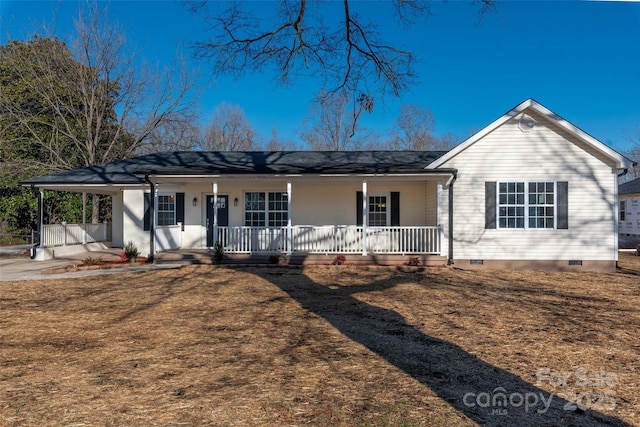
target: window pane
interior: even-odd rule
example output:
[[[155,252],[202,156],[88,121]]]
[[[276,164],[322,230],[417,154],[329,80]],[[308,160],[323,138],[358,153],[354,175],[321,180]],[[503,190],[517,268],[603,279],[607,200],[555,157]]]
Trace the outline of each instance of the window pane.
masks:
[[[368,226],[387,226],[387,211],[388,205],[386,196],[369,196],[369,202],[368,207],[369,211]]]
[[[158,226],[166,226],[175,225],[175,195],[158,195],[157,198],[158,205],[157,216]]]
[[[537,183],[530,183],[529,188],[529,218],[530,216],[529,225],[530,228],[553,228],[555,219],[554,213],[555,211],[554,206],[555,202],[554,187],[554,182],[539,182]]]
[[[524,207],[525,203],[524,182],[499,183],[499,196],[498,223],[500,228],[524,228]]]

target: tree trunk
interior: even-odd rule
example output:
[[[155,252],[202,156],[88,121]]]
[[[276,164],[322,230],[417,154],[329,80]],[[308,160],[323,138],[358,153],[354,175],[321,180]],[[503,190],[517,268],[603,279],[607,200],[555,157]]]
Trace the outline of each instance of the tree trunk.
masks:
[[[91,223],[95,224],[99,223],[99,211],[100,199],[100,195],[96,194],[92,194],[92,210]]]

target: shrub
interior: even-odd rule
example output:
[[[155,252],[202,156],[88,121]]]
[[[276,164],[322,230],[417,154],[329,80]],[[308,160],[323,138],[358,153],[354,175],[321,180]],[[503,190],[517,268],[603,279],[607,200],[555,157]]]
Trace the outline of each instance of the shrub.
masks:
[[[100,265],[104,263],[103,259],[100,257],[93,258],[89,256],[90,257],[87,257],[82,260],[82,264],[83,266]]]
[[[220,264],[222,262],[224,255],[224,249],[223,245],[219,242],[216,242],[214,246],[214,255],[213,253],[214,260],[216,264]]]
[[[418,266],[420,265],[420,261],[418,257],[411,257],[408,262],[408,265],[411,266]]]
[[[126,258],[127,261],[131,262],[135,262],[135,261],[140,254],[135,244],[130,239],[124,249],[124,254]]]
[[[270,255],[269,258],[269,264],[278,264],[280,259],[281,258],[277,255]]]
[[[334,265],[342,265],[346,262],[346,258],[345,255],[336,255],[332,263]]]

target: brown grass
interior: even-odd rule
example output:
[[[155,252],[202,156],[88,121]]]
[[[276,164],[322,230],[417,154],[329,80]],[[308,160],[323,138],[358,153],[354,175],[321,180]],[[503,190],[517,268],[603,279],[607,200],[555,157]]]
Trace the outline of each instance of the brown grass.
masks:
[[[623,274],[545,273],[498,271],[475,272],[438,269],[407,273],[374,268],[331,267],[291,268],[218,268],[207,266],[76,279],[0,283],[0,426],[27,425],[164,425],[354,425],[358,426],[435,425],[640,425],[640,339],[640,272],[640,258],[622,255]],[[554,393],[550,410],[520,406],[497,407],[508,412],[490,413],[495,408],[464,405],[465,393],[492,393],[501,386],[507,394]],[[536,374],[547,367],[549,373],[572,373],[565,386],[538,380]],[[600,397],[597,393],[608,393],[602,405],[590,409],[572,407],[570,400]],[[604,375],[609,383],[596,383],[596,375]],[[576,373],[594,381],[581,383]]]

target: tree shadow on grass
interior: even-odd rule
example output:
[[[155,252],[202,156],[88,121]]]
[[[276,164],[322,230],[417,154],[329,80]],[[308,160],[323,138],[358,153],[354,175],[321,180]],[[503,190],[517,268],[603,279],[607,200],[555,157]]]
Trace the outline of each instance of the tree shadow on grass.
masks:
[[[298,275],[299,280],[279,280],[282,275],[270,270],[257,271],[262,277],[285,291],[305,309],[322,317],[348,338],[364,346],[431,389],[443,400],[478,424],[492,426],[631,426],[621,420],[589,408],[577,407],[574,403],[549,393],[513,374],[490,364],[450,342],[427,335],[409,324],[397,312],[372,305],[359,300],[354,295],[360,293],[386,290],[403,283],[399,278],[379,280],[370,284],[357,286],[325,285],[316,282],[303,274]],[[600,401],[605,408],[612,402]]]

